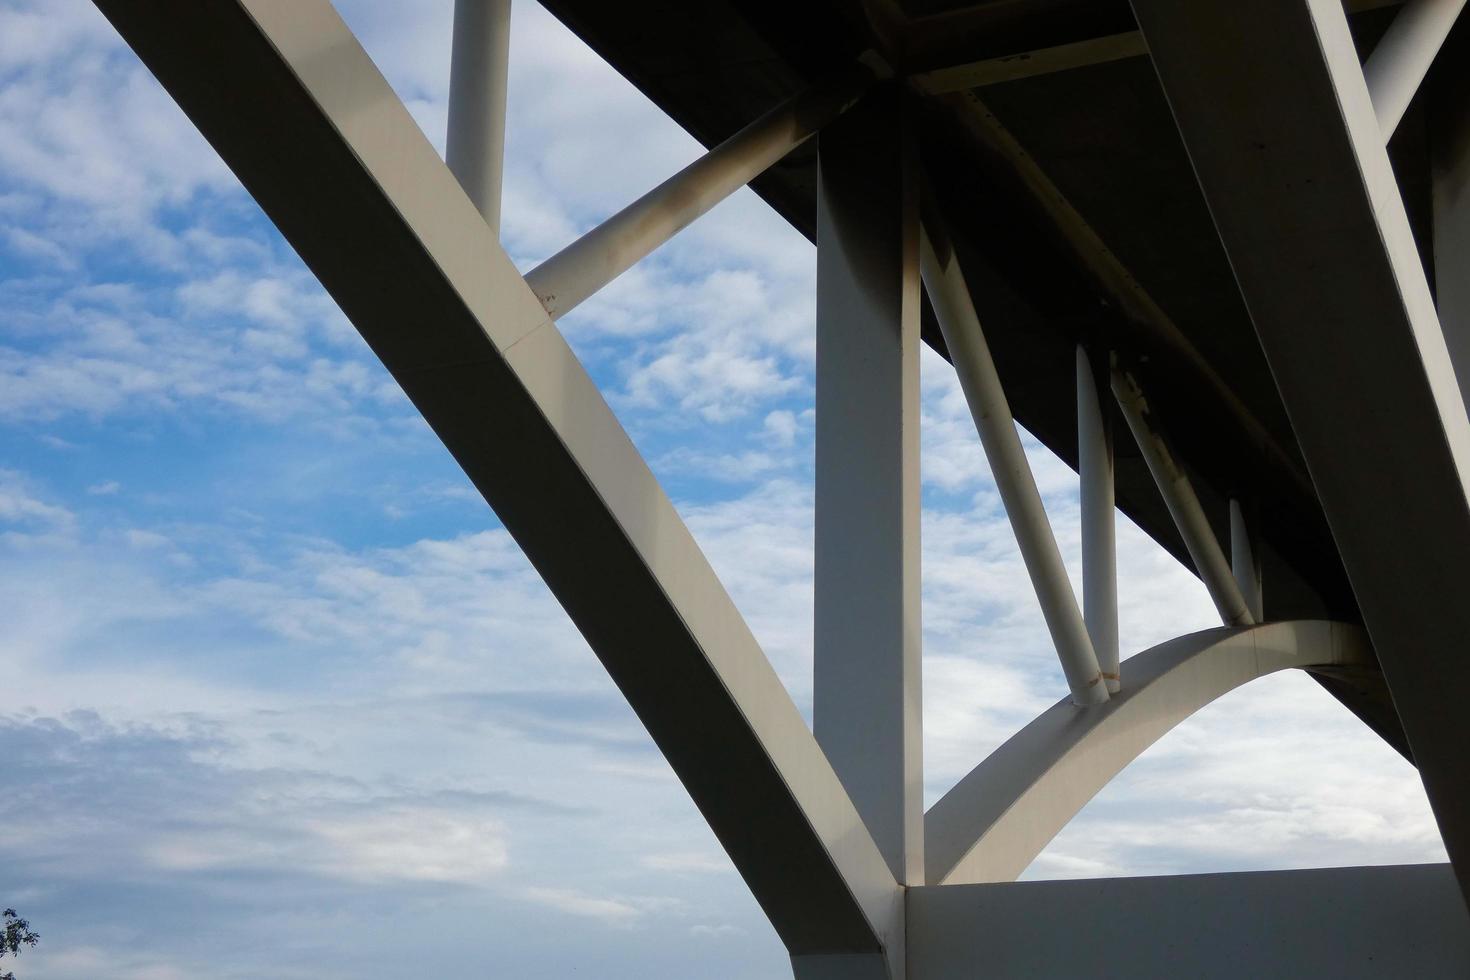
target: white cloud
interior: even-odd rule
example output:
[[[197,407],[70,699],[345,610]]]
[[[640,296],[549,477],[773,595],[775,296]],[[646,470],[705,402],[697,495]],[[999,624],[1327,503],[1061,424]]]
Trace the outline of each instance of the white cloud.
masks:
[[[93,945],[81,945],[57,950],[51,942],[27,952],[26,967],[44,971],[44,975],[65,980],[106,976],[124,980],[193,980],[201,975],[198,971],[209,968],[203,964],[181,964],[164,960],[157,956],[114,947],[105,948]]]
[[[799,353],[814,331],[809,308],[776,304],[769,288],[771,273],[756,267],[714,271],[694,280],[676,279],[667,268],[649,273],[649,289],[629,297],[667,332],[635,347],[625,362],[626,381],[619,403],[639,410],[657,410],[665,418],[693,413],[712,423],[727,423],[809,386],[806,366]],[[568,328],[574,341],[588,330],[573,324]],[[619,283],[624,297],[632,290]],[[773,332],[772,323],[787,325]]]
[[[370,883],[401,881],[485,884],[505,869],[509,860],[502,821],[422,806],[366,803],[363,808],[366,812],[331,812],[320,815],[285,815],[273,808],[274,831],[267,837],[254,828],[201,828],[189,835],[175,834],[154,843],[145,854],[164,869],[182,871],[237,869],[289,871]]]
[[[724,923],[716,925],[698,924],[690,927],[690,934],[697,936],[716,937],[735,936],[745,934],[745,930],[728,923]]]
[[[613,927],[629,927],[650,913],[667,913],[679,906],[678,900],[661,897],[632,897],[624,896],[608,897],[591,895],[575,889],[539,886],[525,889],[524,896],[530,900],[570,915],[594,919]]]
[[[238,196],[237,182],[177,107],[132,56],[124,54],[100,13],[90,4],[69,0],[55,3],[22,3],[0,11],[0,169],[17,185],[47,198],[41,227],[28,230],[47,242],[51,260],[64,266],[101,247],[121,247],[155,262],[178,263],[185,254],[178,237],[155,221],[159,209],[188,203],[200,192]]]
[[[709,422],[729,422],[744,416],[763,401],[779,398],[799,388],[802,382],[799,378],[785,374],[775,357],[748,355],[730,347],[680,339],[671,342],[663,353],[632,369],[627,386],[629,403],[641,408],[655,408],[671,400],[679,412],[695,412]]]
[[[15,525],[27,528],[55,529],[70,527],[76,518],[72,512],[63,507],[42,501],[24,476],[16,471],[0,469],[0,523]]]
[[[790,468],[791,461],[763,451],[752,450],[735,453],[711,453],[681,448],[665,454],[653,464],[657,472],[691,474],[710,479],[736,483],[746,483],[775,471]]]
[[[413,692],[459,688],[472,677],[496,687],[538,686],[549,672],[570,674],[571,663],[586,663],[585,646],[508,534],[496,530],[356,554],[319,542],[297,553],[285,566],[263,564],[250,575],[225,578],[204,585],[196,599],[208,607],[243,614],[289,643],[352,650],[399,675],[398,689]],[[534,659],[525,657],[526,650],[538,651]]]
[[[79,267],[79,262],[70,252],[56,242],[42,234],[22,228],[11,227],[3,230],[9,245],[16,253],[36,259],[59,270],[70,271]]]
[[[794,412],[782,409],[770,412],[763,421],[764,434],[777,449],[789,449],[794,445],[800,424]]]
[[[526,890],[524,894],[529,899],[568,914],[597,919],[609,924],[622,926],[630,924],[644,914],[642,910],[624,901],[587,895],[576,890],[544,887],[535,887]]]
[[[89,47],[112,43],[109,26],[95,9],[82,3],[52,3],[45,0],[12,1],[8,6],[0,9],[0,72],[10,72],[33,66],[46,66],[70,54],[79,47]]]
[[[169,414],[195,403],[269,422],[302,416],[330,428],[389,409],[395,414],[407,412],[406,400],[319,289],[296,273],[279,272],[245,279],[233,272],[183,284],[174,297],[166,290],[140,295],[133,289],[75,288],[39,304],[18,299],[8,329],[16,338],[43,337],[41,346],[0,348],[0,410],[13,420],[49,421],[80,413],[97,420],[113,415]]]
[[[734,869],[729,859],[725,855],[705,852],[673,852],[647,855],[642,862],[645,867],[658,871],[668,871],[678,873],[693,873],[698,874],[709,873],[724,874],[731,873]]]

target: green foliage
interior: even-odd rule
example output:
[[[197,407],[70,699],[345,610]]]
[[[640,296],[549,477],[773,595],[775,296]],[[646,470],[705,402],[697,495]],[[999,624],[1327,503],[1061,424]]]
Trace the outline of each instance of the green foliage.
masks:
[[[4,934],[0,939],[0,959],[7,955],[17,956],[23,946],[36,946],[40,935],[30,930],[28,921],[19,917],[14,909],[3,909]],[[16,980],[14,972],[0,973],[0,980]]]

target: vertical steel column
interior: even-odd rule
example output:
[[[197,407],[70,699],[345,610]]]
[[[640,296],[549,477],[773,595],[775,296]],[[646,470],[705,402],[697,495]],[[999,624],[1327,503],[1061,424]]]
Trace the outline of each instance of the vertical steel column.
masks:
[[[1409,0],[1395,16],[1389,27],[1364,64],[1364,73],[1375,113],[1385,142],[1392,136],[1467,0]]]
[[[1080,516],[1083,574],[1083,606],[1085,622],[1108,692],[1120,691],[1115,525],[1114,458],[1110,405],[1102,401],[1110,371],[1107,352],[1099,351],[1095,358],[1080,344],[1076,351],[1078,422],[1078,468],[1080,484]]]
[[[1255,621],[1189,479],[1175,459],[1161,431],[1153,424],[1148,404],[1136,382],[1123,372],[1115,370],[1111,379],[1114,395],[1196,567],[1225,625],[1234,626],[1250,625]]]
[[[1263,595],[1261,558],[1258,540],[1253,521],[1248,521],[1242,505],[1238,499],[1232,498],[1229,505],[1231,536],[1231,565],[1234,578],[1252,616],[1256,622],[1263,622]]]
[[[499,235],[500,223],[509,50],[511,0],[455,0],[454,13],[446,156],[446,163],[489,226]]]
[[[920,648],[919,317],[918,222],[912,139],[900,114],[900,93],[888,90],[876,94],[822,131],[819,149],[817,290],[814,729],[817,738],[901,885],[923,882]]]
[[[936,219],[927,217],[921,236],[921,263],[925,288],[930,298],[1038,600],[1075,703],[1081,705],[1108,701],[1108,690],[1020,439],[957,257]]]

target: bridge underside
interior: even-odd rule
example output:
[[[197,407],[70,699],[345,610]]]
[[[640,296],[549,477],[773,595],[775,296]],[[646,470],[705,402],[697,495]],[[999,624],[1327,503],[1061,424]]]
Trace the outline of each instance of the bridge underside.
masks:
[[[705,142],[716,142],[807,84],[840,76],[867,50],[901,78],[868,91],[826,88],[747,130],[523,278],[500,246],[491,212],[471,200],[329,4],[315,0],[95,0],[302,255],[516,538],[649,730],[790,950],[798,977],[933,977],[1043,974],[1461,976],[1470,960],[1463,894],[1470,890],[1470,784],[1463,766],[1470,616],[1462,569],[1470,548],[1470,428],[1450,357],[1470,327],[1460,302],[1470,173],[1463,76],[1433,78],[1402,120],[1384,126],[1337,0],[920,2],[547,2],[581,35]],[[709,205],[785,155],[755,186],[818,245],[815,731],[808,728],[693,538],[554,323],[572,296],[588,295],[680,227],[660,193]],[[1420,766],[1453,866],[1032,884],[953,884],[1009,878],[1094,791],[1168,727],[1231,687],[1286,666],[1306,669]],[[917,344],[920,334],[952,356],[1073,692],[923,814],[918,589]],[[1229,628],[1177,639],[1125,663],[1121,683],[1090,607],[1085,627],[1006,408],[1066,460],[1088,457],[1082,487],[1106,486],[1093,530],[1113,525],[1107,435],[1084,419],[1097,351],[1113,353],[1112,389],[1137,444],[1117,440],[1116,503],[1203,577]],[[1369,46],[1391,13],[1359,2],[1351,24]],[[825,125],[821,157],[788,151]],[[1437,264],[1444,274],[1438,313],[1428,283]]]
[[[981,317],[1016,419],[1063,460],[1078,464],[1074,405],[1054,394],[1071,386],[1076,344],[1104,344],[1118,351],[1145,383],[1220,538],[1228,537],[1228,500],[1250,500],[1259,518],[1267,619],[1359,619],[1359,611],[1280,397],[1130,5],[1118,0],[870,0],[799,0],[795,2],[632,0],[549,0],[543,4],[699,140],[712,146],[793,93],[839,70],[870,48],[935,92],[909,106],[918,119],[922,157],[964,260]],[[1416,238],[1427,257],[1431,229],[1428,99],[1416,99],[1389,146]],[[1163,546],[1189,565],[1183,542],[1136,446],[1119,439],[1116,460],[1116,505]],[[804,235],[816,239],[816,146],[808,143],[752,183],[754,189]],[[1348,678],[1315,678],[1398,750],[1411,756],[1386,686],[1371,670]],[[1350,3],[1355,37],[1367,51],[1386,28],[1397,6],[1381,1]],[[1100,241],[1164,316],[1159,316],[1099,267],[1094,251]],[[1070,206],[1064,213],[1042,200],[1021,157],[1029,157]],[[926,301],[923,339],[944,354],[944,341]]]

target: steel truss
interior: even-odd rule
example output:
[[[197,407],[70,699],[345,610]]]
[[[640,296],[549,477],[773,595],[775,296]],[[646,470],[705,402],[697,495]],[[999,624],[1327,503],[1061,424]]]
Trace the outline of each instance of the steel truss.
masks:
[[[1133,0],[1141,32],[1054,50],[1031,68],[1057,71],[1080,59],[1151,52],[1290,413],[1364,614],[1367,631],[1346,623],[1264,620],[1259,555],[1248,502],[1231,501],[1228,559],[1126,360],[1128,351],[1077,350],[1085,603],[1072,592],[957,256],[924,179],[905,99],[944,98],[1010,70],[995,61],[899,80],[874,56],[765,115],[523,278],[498,243],[508,0],[457,0],[448,167],[326,0],[95,0],[318,276],[520,544],[647,727],[787,945],[798,978],[1101,975],[1123,955],[1130,975],[1466,975],[1470,952],[1462,895],[1470,876],[1470,780],[1463,762],[1470,659],[1440,656],[1470,638],[1470,604],[1459,600],[1470,541],[1470,421],[1383,148],[1464,0],[1414,0],[1362,71],[1338,0]],[[693,538],[553,322],[819,130],[815,733],[808,728]],[[1013,879],[1106,781],[1177,723],[1232,688],[1279,668],[1349,673],[1373,662],[1368,638],[1385,669],[1457,873],[1428,867],[1015,884]],[[918,356],[921,289],[932,301],[1071,691],[923,813],[921,804],[918,513]],[[1141,450],[1225,626],[1167,642],[1118,664],[1110,390]],[[1057,195],[1047,198],[1096,277],[1160,333],[1175,329]],[[1396,507],[1422,511],[1421,521],[1382,521]],[[1045,197],[1047,178],[1031,165],[1027,183]],[[1119,937],[1139,932],[1143,953]],[[1372,395],[1343,401],[1342,387]]]

